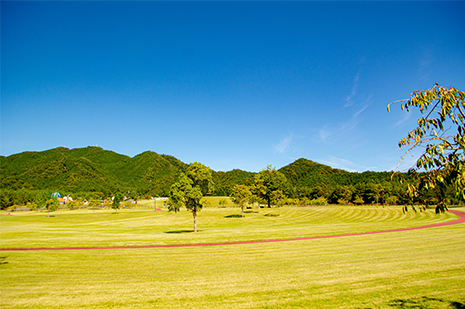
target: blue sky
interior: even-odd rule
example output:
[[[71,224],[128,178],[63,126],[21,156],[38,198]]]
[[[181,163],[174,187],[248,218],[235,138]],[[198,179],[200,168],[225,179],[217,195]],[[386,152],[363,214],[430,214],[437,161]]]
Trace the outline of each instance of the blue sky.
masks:
[[[5,156],[25,151],[40,151],[61,146],[72,148],[94,145],[130,156],[149,150],[174,156],[186,163],[198,161],[217,171],[227,171],[236,168],[257,172],[271,164],[279,169],[301,157],[348,171],[387,171],[395,169],[402,153],[396,149],[398,141],[414,128],[418,114],[401,112],[395,105],[389,114],[385,107],[392,101],[409,97],[411,91],[432,88],[435,82],[465,90],[465,2],[401,1],[330,2],[318,1],[279,2],[255,1],[160,2],[156,1],[129,2],[121,1],[43,2],[1,1],[1,125],[0,154]],[[415,158],[407,158],[401,168],[409,166]]]

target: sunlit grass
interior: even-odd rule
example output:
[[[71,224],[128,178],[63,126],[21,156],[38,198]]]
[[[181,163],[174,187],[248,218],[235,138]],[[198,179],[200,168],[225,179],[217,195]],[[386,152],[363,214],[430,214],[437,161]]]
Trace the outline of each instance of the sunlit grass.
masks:
[[[185,210],[175,213],[150,209],[120,209],[116,215],[113,210],[78,210],[53,212],[49,218],[46,213],[28,212],[17,212],[12,216],[0,216],[0,232],[2,236],[1,248],[34,247],[69,247],[92,246],[132,246],[226,242],[273,239],[294,238],[375,231],[417,226],[453,220],[455,215],[449,213],[437,215],[431,210],[420,212],[410,211],[404,214],[399,207],[388,208],[364,207],[284,207],[279,217],[277,208],[248,211],[243,219],[239,208],[205,208],[198,215],[199,233],[192,233],[193,227],[192,214]]]
[[[460,308],[465,302],[465,224],[444,227],[393,233],[275,243],[246,244],[230,246],[100,250],[41,251],[0,251],[0,307],[5,308],[408,308]],[[54,217],[47,218],[45,213],[24,213],[7,216],[2,213],[0,225],[2,247],[123,245],[169,243],[186,243],[233,240],[276,238],[325,234],[415,226],[452,220],[456,217],[451,214],[436,215],[431,212],[403,214],[399,208],[328,207],[304,208],[283,208],[281,217],[266,216],[277,213],[277,209],[262,209],[260,213],[247,213],[245,218],[227,217],[241,212],[237,209],[203,209],[199,216],[200,232],[196,234],[182,231],[192,231],[192,215],[186,211],[176,214],[139,209],[125,210],[114,216],[111,211],[61,211],[53,213]]]

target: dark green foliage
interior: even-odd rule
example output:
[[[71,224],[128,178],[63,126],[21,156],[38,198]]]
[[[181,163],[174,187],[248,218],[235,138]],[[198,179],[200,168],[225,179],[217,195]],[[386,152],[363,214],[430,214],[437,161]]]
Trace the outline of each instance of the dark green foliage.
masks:
[[[343,170],[336,169],[305,159],[301,158],[290,164],[278,170],[284,174],[289,182],[296,188],[303,187],[312,188],[318,186],[325,188],[348,184],[350,183],[350,179],[351,173]]]
[[[113,199],[112,208],[115,209],[116,212],[118,208],[119,210],[120,204],[123,200],[124,195],[122,193],[118,192],[116,192],[113,197]]]
[[[49,213],[54,211],[59,207],[59,203],[57,199],[58,198],[52,197],[45,202],[45,208],[47,209],[48,215],[47,215],[49,218]]]
[[[60,192],[63,196],[69,194],[75,198],[99,200],[111,196],[115,192],[119,191],[132,198],[148,196],[169,196],[171,186],[182,173],[186,173],[188,165],[171,156],[158,154],[149,150],[132,158],[96,147],[69,149],[61,147],[41,152],[25,152],[5,157],[0,156],[1,185],[0,190],[0,208],[4,209],[14,205],[34,204],[38,194],[50,196],[54,192]],[[434,189],[422,190],[413,198],[407,195],[408,184],[414,182],[416,174],[397,173],[391,181],[392,172],[373,172],[353,173],[323,165],[306,159],[299,159],[294,162],[278,170],[287,180],[286,187],[280,188],[287,197],[312,200],[323,197],[330,203],[337,203],[341,200],[351,203],[362,201],[366,204],[382,204],[388,201],[400,204],[420,204],[432,205],[437,203],[437,195]],[[236,169],[226,172],[211,172],[215,186],[214,191],[210,193],[217,196],[229,196],[234,186],[239,184],[251,186],[255,183],[256,173]],[[451,204],[460,202],[449,187],[447,195]],[[353,195],[346,194],[342,187],[349,188]]]
[[[201,200],[203,196],[213,191],[214,187],[211,170],[210,168],[198,162],[194,162],[189,165],[185,173],[181,173],[176,182],[171,186],[169,199],[171,205],[170,210],[174,210],[176,212],[182,205],[192,212],[194,220],[194,232],[197,232],[197,212],[201,210],[203,206]]]
[[[238,169],[235,169],[227,172],[219,171],[221,172],[213,172],[212,177],[213,175],[213,181],[215,184],[215,189],[213,194],[217,196],[229,196],[232,192],[234,185],[251,185],[253,182],[255,173],[243,171]]]
[[[45,207],[46,201],[50,198],[53,191],[49,190],[29,190],[25,189],[13,190],[3,189],[3,187],[0,191],[0,209],[5,209],[12,206],[17,205],[26,205],[31,204],[34,208],[38,208]]]
[[[336,169],[305,159],[301,158],[291,164],[279,169],[287,178],[294,188],[295,192],[295,197],[300,198],[316,199],[319,197],[324,197],[331,203],[335,204],[343,202],[348,204],[358,202],[363,200],[365,204],[383,204],[390,196],[397,196],[397,203],[404,204],[408,202],[408,197],[406,194],[408,188],[407,184],[413,181],[413,175],[401,173],[397,174],[391,179],[393,172],[379,172],[367,171],[362,173],[352,172]],[[420,202],[419,198],[416,202]]]
[[[166,196],[168,195],[171,184],[173,184],[180,173],[186,170],[187,165],[172,157],[158,154],[154,152],[148,151],[140,154],[132,158],[120,169],[116,173],[119,179],[125,179],[127,189],[135,193],[130,196],[142,195],[157,196]]]
[[[62,147],[41,152],[26,152],[10,156],[2,159],[1,171],[2,175],[1,187],[15,190],[22,189],[27,189],[31,190],[46,189],[71,192],[81,191],[90,192],[102,192],[107,195],[114,189],[122,185],[113,176],[110,170],[113,165],[108,163],[109,159],[105,158],[109,154],[113,155],[114,164],[120,163],[121,159],[126,157],[109,151],[105,151],[100,148],[92,147],[71,150]]]
[[[145,152],[132,158],[96,147],[69,149],[62,147],[40,152],[25,152],[1,158],[0,172],[2,176],[1,181],[2,194],[1,207],[7,207],[17,203],[8,199],[12,194],[5,191],[26,191],[46,190],[51,192],[58,191],[64,194],[71,193],[83,198],[94,198],[107,197],[116,191],[131,192],[131,195],[167,196],[169,188],[179,174],[188,166],[171,156],[161,155],[151,152]],[[23,194],[29,202],[29,194]]]
[[[286,177],[282,172],[278,171],[269,164],[266,169],[264,169],[254,176],[254,189],[251,191],[256,191],[253,193],[267,202],[268,207],[271,207],[271,203],[273,192],[279,190],[287,196],[292,196],[294,191],[292,186],[289,182]]]

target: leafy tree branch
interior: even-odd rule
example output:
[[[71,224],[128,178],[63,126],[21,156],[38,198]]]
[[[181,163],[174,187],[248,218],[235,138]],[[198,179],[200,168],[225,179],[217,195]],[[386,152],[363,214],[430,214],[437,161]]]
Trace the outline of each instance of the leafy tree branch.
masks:
[[[452,186],[455,192],[460,198],[465,199],[465,142],[464,138],[465,130],[464,124],[465,116],[465,92],[460,91],[453,87],[445,88],[436,83],[433,88],[422,91],[414,91],[409,100],[401,100],[393,102],[388,105],[388,111],[390,111],[390,106],[395,103],[401,103],[402,110],[409,112],[411,108],[417,108],[423,116],[418,119],[418,126],[407,134],[407,136],[400,140],[398,146],[406,151],[399,161],[399,165],[407,154],[411,154],[414,149],[421,147],[425,147],[424,151],[413,167],[411,167],[410,172],[422,172],[418,184],[409,186],[410,195],[417,197],[422,190],[434,190],[437,194],[436,212],[444,212],[447,208],[447,187]],[[446,125],[451,127],[445,129]],[[452,130],[452,134],[448,133]]]

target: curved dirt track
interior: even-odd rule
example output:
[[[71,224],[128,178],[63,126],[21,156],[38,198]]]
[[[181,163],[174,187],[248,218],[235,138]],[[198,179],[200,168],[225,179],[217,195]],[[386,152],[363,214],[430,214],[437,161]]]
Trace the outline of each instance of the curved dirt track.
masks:
[[[92,250],[115,249],[133,249],[156,248],[185,247],[217,246],[260,243],[280,242],[317,239],[343,237],[363,235],[384,233],[397,232],[430,228],[436,227],[440,227],[458,224],[465,223],[465,212],[449,210],[450,213],[456,214],[459,218],[455,220],[441,223],[422,226],[398,229],[367,232],[348,234],[334,235],[320,236],[297,238],[285,239],[267,240],[245,241],[232,242],[214,243],[184,244],[161,245],[139,246],[128,246],[106,247],[77,247],[49,248],[45,247],[41,248],[0,248],[0,251],[34,251],[57,250]]]

